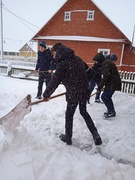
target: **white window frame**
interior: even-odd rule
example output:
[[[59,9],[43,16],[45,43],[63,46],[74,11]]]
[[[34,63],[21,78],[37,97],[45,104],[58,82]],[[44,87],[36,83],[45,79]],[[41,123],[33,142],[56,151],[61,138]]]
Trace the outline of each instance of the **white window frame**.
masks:
[[[71,19],[71,12],[69,11],[67,12],[65,12],[64,21],[70,21]]]
[[[104,56],[106,56],[110,54],[110,49],[98,49],[98,53],[102,52]],[[107,51],[107,55],[106,53]]]
[[[94,15],[95,11],[93,10],[88,10],[87,13],[87,19],[85,20],[89,21],[92,20],[93,22],[94,18]]]

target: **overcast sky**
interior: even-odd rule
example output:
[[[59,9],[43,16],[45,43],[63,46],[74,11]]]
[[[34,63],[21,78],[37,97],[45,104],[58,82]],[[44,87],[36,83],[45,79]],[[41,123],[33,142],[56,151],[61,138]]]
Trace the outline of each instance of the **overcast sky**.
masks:
[[[4,42],[3,46],[5,51],[19,51],[19,49],[35,35],[45,24],[57,11],[66,1],[67,0],[2,0],[3,4],[3,34]],[[122,30],[125,35],[132,41],[133,31],[134,26],[135,22],[135,0],[94,0],[94,1],[98,6],[111,20],[120,30]],[[22,19],[26,19],[25,20],[38,27],[35,27],[23,21],[22,23]],[[13,13],[17,15],[22,18],[20,19],[11,13]]]

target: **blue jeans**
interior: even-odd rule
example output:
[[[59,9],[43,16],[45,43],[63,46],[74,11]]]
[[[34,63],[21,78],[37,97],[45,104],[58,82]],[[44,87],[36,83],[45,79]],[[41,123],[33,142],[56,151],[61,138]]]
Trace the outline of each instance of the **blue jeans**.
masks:
[[[108,112],[115,112],[114,105],[112,99],[112,95],[113,95],[115,91],[113,90],[104,90],[101,96],[101,98],[107,108]]]
[[[93,90],[94,90],[95,85],[97,85],[97,88],[99,86],[100,82],[101,81],[97,81],[93,78],[92,77],[89,83],[90,95],[91,95]],[[97,93],[95,97],[95,100],[101,99],[100,98],[101,91]]]

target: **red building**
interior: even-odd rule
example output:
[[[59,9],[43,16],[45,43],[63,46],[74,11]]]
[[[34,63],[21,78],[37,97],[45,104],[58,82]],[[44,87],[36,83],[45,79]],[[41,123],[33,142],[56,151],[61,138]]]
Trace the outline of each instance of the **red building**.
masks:
[[[131,42],[111,21],[91,0],[68,0],[57,12],[44,26],[33,38],[33,40],[37,40],[38,43],[42,40],[46,41],[47,45],[51,46],[57,42],[60,42],[73,49],[77,55],[78,55],[87,63],[91,66],[93,63],[92,59],[97,52],[101,52],[105,55],[112,53],[116,53],[118,57],[117,65],[120,70],[135,71],[135,48],[133,47]]]

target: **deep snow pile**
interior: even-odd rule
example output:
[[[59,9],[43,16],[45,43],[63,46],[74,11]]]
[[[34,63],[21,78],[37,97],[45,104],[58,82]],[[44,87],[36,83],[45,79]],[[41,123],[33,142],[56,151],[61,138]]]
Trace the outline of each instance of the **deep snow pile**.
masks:
[[[103,145],[97,148],[95,146],[91,135],[87,128],[85,123],[79,113],[78,108],[74,117],[73,146],[69,146],[60,141],[58,137],[60,133],[64,133],[64,115],[66,107],[65,97],[60,97],[47,102],[32,106],[32,111],[21,121],[19,126],[13,131],[9,131],[4,134],[1,126],[0,135],[0,180],[10,180],[8,179],[17,180],[62,180],[97,180],[101,179],[108,180],[135,180],[135,118],[134,120],[135,112],[135,97],[120,92],[116,92],[113,97],[116,109],[117,115],[116,117],[106,121],[103,117],[103,112],[107,110],[103,104],[98,104],[94,102],[94,97],[90,99],[91,104],[88,104],[88,110],[95,124],[98,129],[103,141]],[[0,106],[0,117],[4,116],[7,113],[28,94],[32,94],[32,101],[36,100],[35,98],[37,90],[37,82],[33,81],[20,80],[2,76],[0,76],[0,82],[1,86],[0,91],[0,97],[1,101]],[[64,87],[61,84],[54,94],[57,94],[65,91]]]

